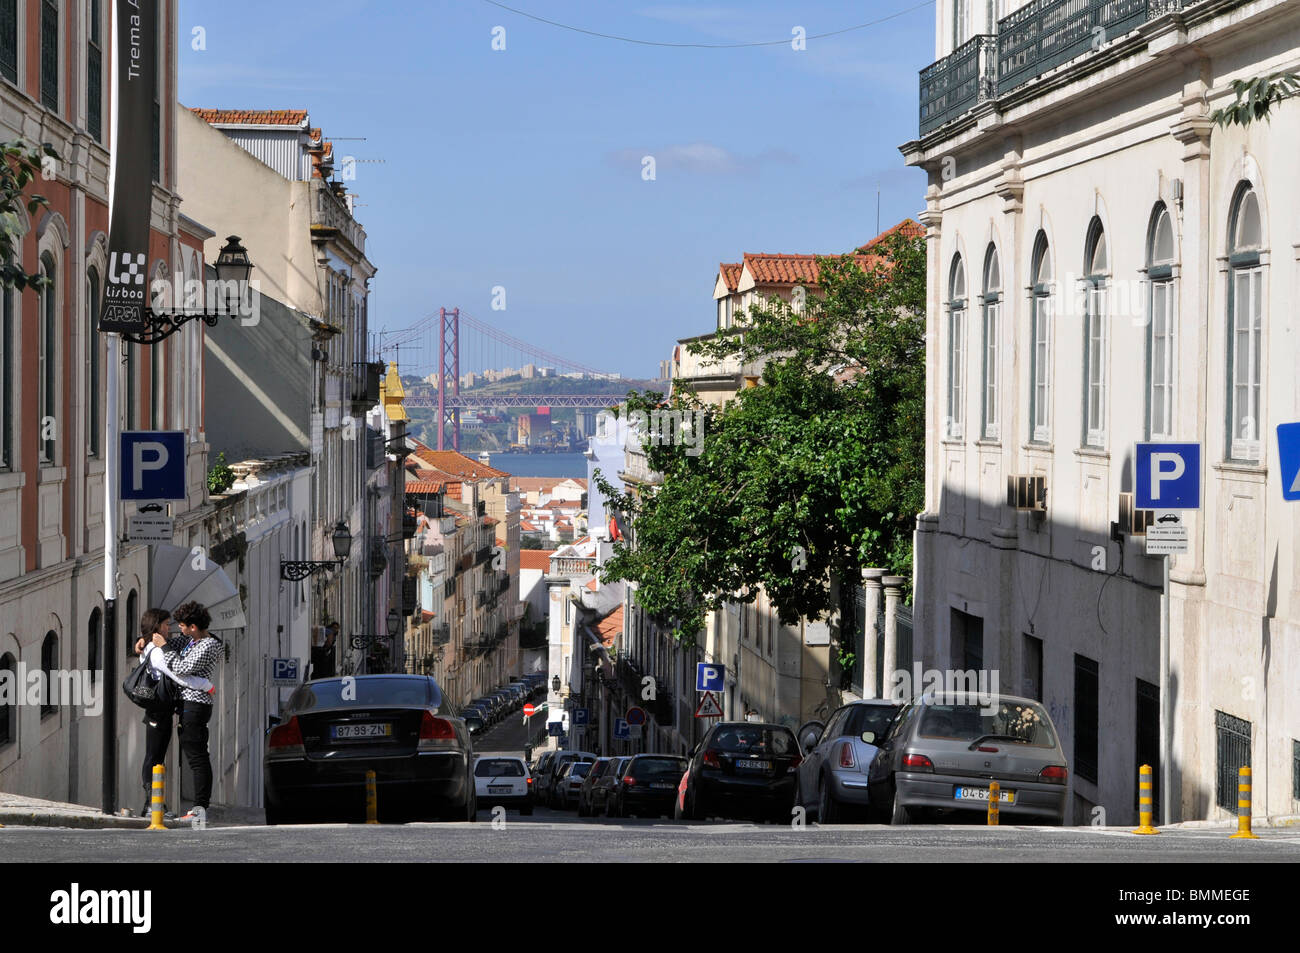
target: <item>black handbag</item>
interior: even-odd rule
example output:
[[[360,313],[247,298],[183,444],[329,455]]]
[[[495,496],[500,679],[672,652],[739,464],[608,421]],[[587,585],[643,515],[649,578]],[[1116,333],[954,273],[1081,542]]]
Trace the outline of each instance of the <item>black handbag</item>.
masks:
[[[141,661],[127,676],[123,682],[123,690],[127,697],[136,705],[147,710],[152,710],[162,706],[158,694],[159,683],[153,675],[148,665]]]

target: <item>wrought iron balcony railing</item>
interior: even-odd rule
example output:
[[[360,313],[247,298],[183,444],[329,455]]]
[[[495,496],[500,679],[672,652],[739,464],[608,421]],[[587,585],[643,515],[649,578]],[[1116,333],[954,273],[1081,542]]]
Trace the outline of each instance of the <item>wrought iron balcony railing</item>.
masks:
[[[1034,0],[998,21],[996,34],[976,36],[948,56],[920,71],[919,124],[922,136],[967,113],[981,102],[1001,98],[1058,66],[1102,48],[1147,21],[1183,8],[1186,0]]]
[[[920,72],[920,131],[923,136],[951,119],[968,111],[979,103],[995,96],[997,87],[997,36],[980,34],[950,55]]]

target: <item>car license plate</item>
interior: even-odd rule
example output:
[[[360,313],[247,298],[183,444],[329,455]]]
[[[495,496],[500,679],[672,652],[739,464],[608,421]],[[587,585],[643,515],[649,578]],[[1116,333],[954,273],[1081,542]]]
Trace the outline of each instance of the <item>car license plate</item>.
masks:
[[[989,801],[989,790],[985,788],[957,787],[954,795],[955,799],[985,801]],[[1011,790],[1000,790],[999,795],[999,803],[1015,803],[1015,792]]]
[[[767,761],[743,759],[736,760],[736,766],[741,769],[762,770],[769,770],[771,767],[771,763]]]
[[[508,794],[512,793],[513,789],[510,785],[488,785],[488,792],[491,794]]]
[[[332,739],[359,739],[381,737],[392,737],[392,723],[372,723],[370,724],[337,724],[332,726]]]
[[[651,783],[650,788],[657,790],[671,790],[675,788],[675,785],[671,783]]]

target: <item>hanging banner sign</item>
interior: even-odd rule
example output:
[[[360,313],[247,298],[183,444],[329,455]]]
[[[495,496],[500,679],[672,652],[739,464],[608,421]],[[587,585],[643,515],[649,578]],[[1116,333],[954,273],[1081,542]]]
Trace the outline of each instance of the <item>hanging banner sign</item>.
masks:
[[[114,0],[113,37],[114,86],[112,96],[113,135],[111,148],[108,268],[98,326],[100,332],[140,332],[148,329],[148,261],[153,178],[154,118],[156,91],[157,0]]]

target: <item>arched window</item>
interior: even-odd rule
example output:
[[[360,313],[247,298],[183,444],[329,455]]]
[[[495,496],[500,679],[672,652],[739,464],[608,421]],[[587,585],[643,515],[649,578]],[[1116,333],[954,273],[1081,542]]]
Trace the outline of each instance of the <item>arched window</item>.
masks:
[[[1109,265],[1106,237],[1100,219],[1094,218],[1090,225],[1086,246],[1084,283],[1086,287],[1084,326],[1084,378],[1085,382],[1083,440],[1085,447],[1105,447],[1106,427],[1108,317],[1107,298],[1107,284]]]
[[[101,663],[102,625],[102,614],[100,608],[94,608],[89,617],[87,627],[87,668],[90,673],[92,686]]]
[[[59,364],[59,346],[57,270],[53,257],[47,253],[41,256],[41,274],[49,283],[40,290],[38,366],[38,415],[40,462],[45,465],[55,465],[58,450],[57,439],[60,422],[58,408]]]
[[[1238,189],[1230,220],[1228,311],[1228,403],[1229,457],[1234,460],[1255,461],[1260,460],[1262,347],[1262,330],[1264,318],[1262,250],[1264,244],[1260,210],[1257,195],[1248,183],[1243,183]]]
[[[1174,281],[1175,244],[1171,217],[1164,203],[1158,203],[1153,213],[1148,236],[1147,261],[1148,300],[1147,347],[1146,432],[1149,439],[1174,437],[1174,414],[1176,357]]]
[[[118,631],[124,633],[122,640],[125,646],[126,655],[130,657],[134,655],[134,645],[138,637],[138,628],[140,621],[140,613],[138,607],[138,597],[136,591],[132,590],[129,594],[126,603],[126,614],[117,626]]]
[[[1002,283],[999,257],[995,246],[990,243],[985,258],[983,284],[984,292],[982,297],[983,323],[982,437],[992,441],[999,439],[999,427],[1000,417],[998,401],[1000,312]]]
[[[87,418],[87,454],[96,457],[100,451],[104,426],[101,416],[102,365],[104,348],[97,329],[99,305],[99,273],[93,268],[87,271],[87,385],[86,396]]]
[[[960,253],[954,257],[950,273],[949,290],[949,342],[948,413],[947,438],[960,439],[963,435],[964,373],[966,306],[966,284],[964,268]]]
[[[57,679],[58,661],[58,636],[52,631],[48,631],[44,637],[41,650],[41,669],[44,676],[44,693],[41,700],[40,713],[42,720],[56,713],[57,707],[53,702],[54,686]]]
[[[1050,414],[1051,380],[1050,376],[1053,302],[1053,275],[1049,246],[1045,233],[1040,231],[1035,242],[1031,273],[1033,277],[1031,293],[1031,342],[1030,421],[1032,442],[1046,443],[1051,441],[1051,418]]]
[[[8,652],[0,656],[0,684],[7,685],[7,690],[0,694],[0,748],[17,741],[18,694],[23,688],[17,684],[17,669],[15,657]]]

